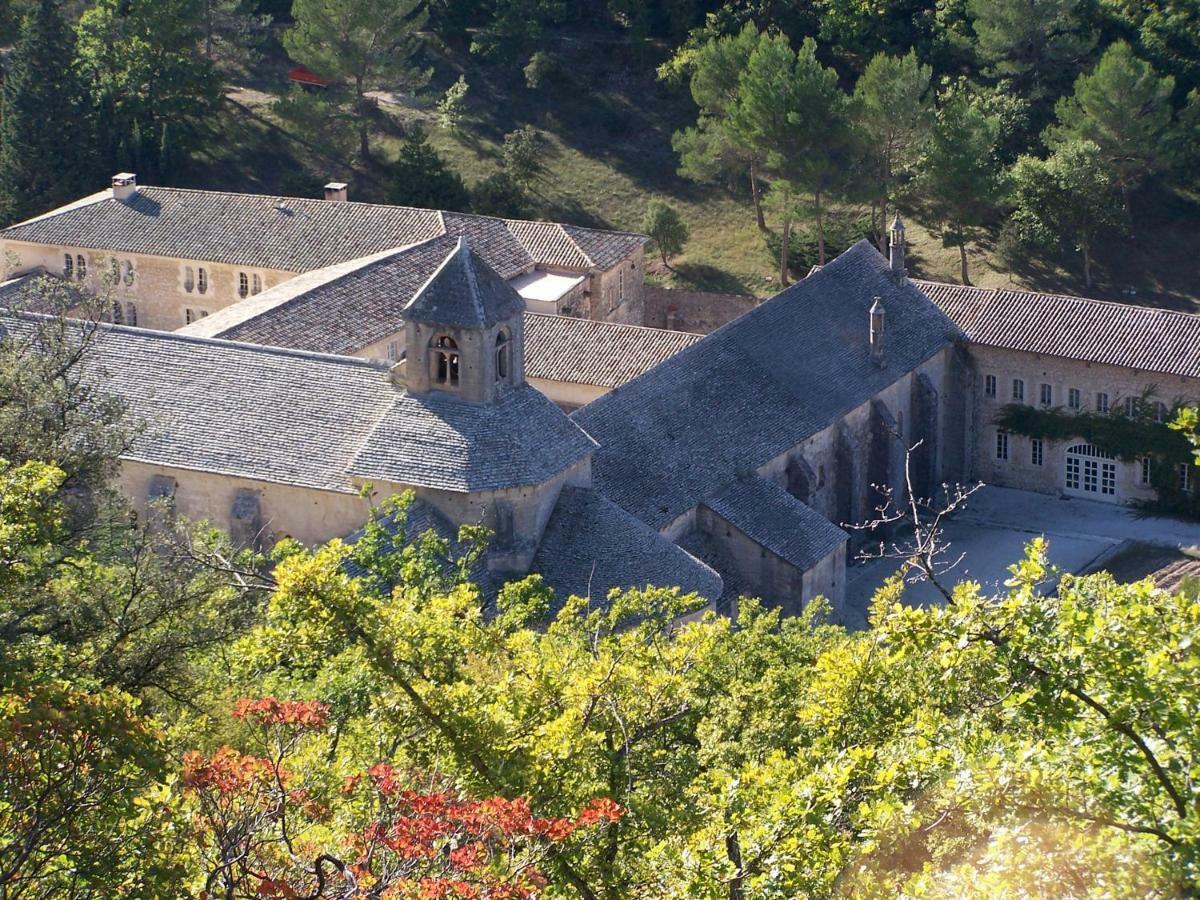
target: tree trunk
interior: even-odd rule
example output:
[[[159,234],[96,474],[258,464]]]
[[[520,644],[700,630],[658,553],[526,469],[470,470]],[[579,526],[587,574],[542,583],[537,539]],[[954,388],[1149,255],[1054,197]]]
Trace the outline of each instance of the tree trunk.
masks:
[[[1129,236],[1132,241],[1136,241],[1132,209],[1130,192],[1128,184],[1122,181],[1120,187],[1124,209],[1126,216],[1129,229]]]
[[[959,244],[961,272],[961,280],[963,285],[967,286],[971,286],[971,282],[969,276],[968,260],[965,241]]]
[[[880,215],[877,226],[875,220],[875,211],[872,212],[872,220],[876,235],[878,249],[886,258],[889,254],[889,235],[887,214],[888,206],[888,201],[886,196],[877,201]]]
[[[359,121],[360,155],[363,162],[369,161],[370,155],[366,102],[362,76],[356,76],[356,104]]]
[[[729,879],[728,900],[745,900],[743,864],[739,838],[736,831],[731,831],[725,838],[727,857],[735,868],[735,874]]]
[[[1089,242],[1085,240],[1081,242],[1081,249],[1083,257],[1085,285],[1089,290],[1092,286],[1092,279],[1090,249]]]
[[[752,196],[755,210],[757,226],[762,233],[767,231],[758,183],[756,165],[755,161],[751,158],[749,171]]]
[[[791,226],[790,219],[785,219],[783,226],[783,230],[781,242],[780,261],[780,279],[782,286],[786,287],[789,283],[789,277],[788,272],[789,268],[790,240],[790,232]]]
[[[825,266],[825,247],[824,214],[822,203],[822,195],[820,191],[814,192],[814,203],[817,213],[818,243],[818,265]]]
[[[665,267],[669,270],[673,272],[675,270],[670,266],[667,255],[663,249],[660,244],[660,254],[663,263]]]

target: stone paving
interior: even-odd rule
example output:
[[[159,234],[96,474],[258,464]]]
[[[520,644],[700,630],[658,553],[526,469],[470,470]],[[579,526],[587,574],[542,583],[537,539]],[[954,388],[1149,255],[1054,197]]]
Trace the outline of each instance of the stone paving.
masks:
[[[969,578],[980,582],[985,590],[997,589],[1009,576],[1007,569],[1023,555],[1024,544],[1039,534],[1048,538],[1050,562],[1068,572],[1079,572],[1126,539],[1179,547],[1200,547],[1200,523],[1144,515],[1125,507],[1077,498],[1061,499],[1054,496],[987,485],[971,498],[966,508],[946,525],[945,536],[953,548],[948,558],[964,557],[944,579],[949,584]],[[875,591],[899,566],[891,560],[876,560],[851,566],[848,575],[844,624],[858,629],[866,626],[867,609]],[[941,596],[932,585],[922,582],[910,584],[905,595],[911,602],[926,603],[941,602]]]

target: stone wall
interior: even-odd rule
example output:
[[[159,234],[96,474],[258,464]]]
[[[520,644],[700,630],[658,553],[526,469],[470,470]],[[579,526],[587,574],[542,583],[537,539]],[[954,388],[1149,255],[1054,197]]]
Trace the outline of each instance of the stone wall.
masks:
[[[57,247],[8,241],[0,249],[0,259],[5,260],[6,278],[41,268],[56,274],[64,274],[64,256],[69,253],[72,258],[72,277],[78,278],[78,258],[83,257],[88,272],[82,284],[92,292],[111,290],[113,300],[120,303],[122,322],[156,330],[174,330],[188,323],[188,309],[194,318],[217,311],[243,299],[239,292],[239,275],[246,275],[249,294],[256,287],[266,290],[294,276],[290,272],[139,254],[115,253],[70,247]],[[199,292],[199,271],[205,271],[206,291]],[[111,274],[114,261],[119,275],[114,281]],[[127,274],[129,263],[133,268],[132,284]],[[189,267],[192,275],[190,292],[187,277]]]
[[[653,327],[704,334],[708,334],[763,302],[759,298],[743,295],[669,289],[647,284],[644,289],[644,318],[639,324]]]
[[[1138,371],[1121,367],[1075,361],[1029,353],[972,345],[969,350],[973,367],[974,417],[973,477],[986,483],[1052,494],[1065,490],[1066,450],[1083,440],[1043,441],[1041,465],[1034,463],[1032,439],[1016,434],[1008,435],[1008,459],[997,459],[997,429],[993,420],[999,409],[1013,401],[1013,379],[1024,381],[1024,404],[1046,408],[1059,408],[1068,413],[1069,389],[1081,391],[1081,412],[1096,412],[1098,393],[1107,393],[1110,410],[1121,408],[1126,397],[1140,398],[1147,389],[1169,407],[1178,400],[1194,404],[1200,401],[1200,380]],[[1139,462],[1117,462],[1117,493],[1109,496],[1081,492],[1077,495],[1114,502],[1123,502],[1154,499],[1154,489],[1141,483],[1141,468]],[[1041,385],[1050,385],[1051,403],[1044,407],[1041,401]],[[988,375],[996,378],[996,396],[987,396]]]
[[[587,290],[568,308],[564,306],[563,313],[594,320],[626,324],[643,324],[645,313],[644,250],[639,248],[619,263],[606,271],[591,275],[587,282]]]

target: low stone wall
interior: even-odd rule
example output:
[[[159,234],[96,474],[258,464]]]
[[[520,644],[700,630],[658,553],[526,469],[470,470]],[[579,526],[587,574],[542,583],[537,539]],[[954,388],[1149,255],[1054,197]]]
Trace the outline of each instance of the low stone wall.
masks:
[[[744,295],[670,289],[647,284],[644,289],[644,326],[707,334],[735,319],[762,302],[759,298]]]

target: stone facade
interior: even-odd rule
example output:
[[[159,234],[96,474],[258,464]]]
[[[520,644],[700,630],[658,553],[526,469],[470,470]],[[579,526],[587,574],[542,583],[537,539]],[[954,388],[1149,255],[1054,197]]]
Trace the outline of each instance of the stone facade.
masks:
[[[642,324],[652,327],[708,334],[757,306],[761,301],[755,297],[745,295],[670,289],[647,284],[644,289],[644,312]]]
[[[983,482],[1051,494],[1061,494],[1117,503],[1153,500],[1155,490],[1144,481],[1140,461],[1121,461],[1095,456],[1097,480],[1084,482],[1085,468],[1091,468],[1086,456],[1072,452],[1072,470],[1077,464],[1081,472],[1067,483],[1068,450],[1086,443],[1083,439],[1067,441],[1039,441],[1017,434],[1002,435],[993,420],[1004,405],[1020,403],[1071,412],[1072,391],[1078,391],[1080,412],[1091,412],[1120,409],[1128,398],[1141,398],[1146,392],[1169,408],[1174,402],[1200,403],[1200,379],[1160,374],[972,344],[970,351],[972,363],[971,394],[973,399],[971,476]],[[1111,466],[1115,481],[1105,481],[1105,466]],[[1048,385],[1049,403],[1041,402]]]

